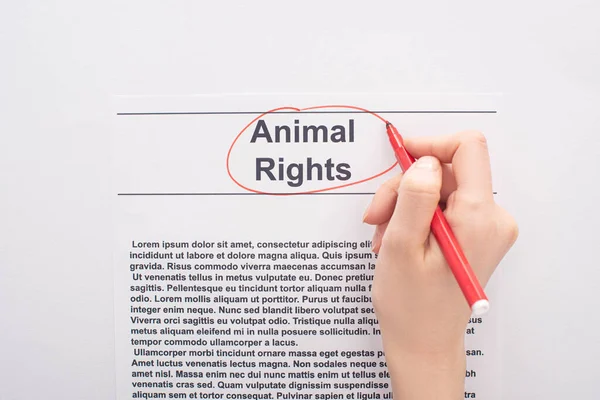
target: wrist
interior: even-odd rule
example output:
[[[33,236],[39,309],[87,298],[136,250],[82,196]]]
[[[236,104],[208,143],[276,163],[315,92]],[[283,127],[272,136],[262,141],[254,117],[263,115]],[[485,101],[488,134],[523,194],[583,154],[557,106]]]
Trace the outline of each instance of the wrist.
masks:
[[[434,399],[439,400],[453,400],[463,398],[466,366],[466,359],[464,346],[462,342],[451,347],[430,351],[401,349],[390,344],[386,345],[384,341],[384,347],[388,369],[390,374],[394,397],[403,400],[417,399],[422,400]]]

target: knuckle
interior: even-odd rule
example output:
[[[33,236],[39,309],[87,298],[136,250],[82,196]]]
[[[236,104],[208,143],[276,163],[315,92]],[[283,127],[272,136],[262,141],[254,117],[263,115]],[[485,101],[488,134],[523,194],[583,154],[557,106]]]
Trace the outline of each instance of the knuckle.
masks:
[[[430,181],[425,181],[417,179],[410,174],[406,174],[399,186],[398,190],[409,195],[424,197],[439,198],[440,194],[440,187],[439,183],[434,182]]]
[[[397,176],[384,182],[377,190],[375,194],[371,204],[376,203],[388,201],[397,197],[401,176]]]
[[[398,231],[392,227],[387,230],[385,235],[382,237],[381,242],[381,248],[383,248],[388,249],[393,251],[397,250],[398,246],[398,243],[402,240],[399,237]]]
[[[470,213],[473,213],[481,211],[485,209],[488,203],[482,199],[482,198],[468,194],[461,193],[456,191],[453,197],[453,201],[460,209]]]
[[[487,139],[483,133],[479,131],[466,131],[458,133],[458,142],[459,146],[463,145],[467,145],[478,146],[487,151],[488,147],[488,143]]]
[[[483,147],[487,147],[487,139],[485,135],[481,132],[479,131],[464,131],[459,134],[460,140],[462,142],[472,142],[477,143],[483,146]]]
[[[399,186],[402,180],[403,175],[402,173],[397,176],[386,181],[382,184],[382,188],[386,191],[392,192],[395,194],[397,193]]]
[[[381,248],[386,248],[384,249],[390,250],[394,253],[398,254],[402,254],[407,244],[408,238],[406,234],[404,233],[405,229],[399,229],[393,226],[389,226],[387,230],[381,241]]]
[[[385,304],[385,300],[382,295],[381,292],[379,279],[375,279],[373,284],[371,296],[372,298],[372,302],[374,309],[376,313],[380,313],[381,311],[382,306]]]
[[[519,229],[518,225],[516,221],[512,216],[507,213],[506,212],[502,219],[500,227],[500,231],[503,238],[504,238],[509,242],[511,246],[515,243],[518,238],[519,234]]]

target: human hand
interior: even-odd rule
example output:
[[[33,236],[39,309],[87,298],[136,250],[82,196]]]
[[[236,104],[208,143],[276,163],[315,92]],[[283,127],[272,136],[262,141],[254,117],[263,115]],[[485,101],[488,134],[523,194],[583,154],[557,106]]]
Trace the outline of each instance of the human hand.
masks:
[[[405,148],[418,160],[409,170],[387,182],[378,190],[364,216],[365,222],[376,226],[372,249],[379,254],[375,270],[372,298],[382,333],[382,338],[395,395],[399,395],[401,399],[455,398],[462,393],[465,373],[464,335],[471,311],[430,229],[433,213],[440,202],[449,223],[482,286],[486,285],[498,264],[514,243],[519,233],[514,218],[494,202],[487,144],[483,135],[474,131],[430,138],[404,138]],[[441,381],[437,386],[432,380],[436,375]],[[417,382],[428,377],[422,385]]]

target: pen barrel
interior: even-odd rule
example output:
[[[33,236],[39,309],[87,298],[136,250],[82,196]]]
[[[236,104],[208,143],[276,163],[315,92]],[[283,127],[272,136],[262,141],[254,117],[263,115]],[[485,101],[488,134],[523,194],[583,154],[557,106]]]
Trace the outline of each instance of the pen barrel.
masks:
[[[482,313],[486,312],[489,306],[487,297],[450,227],[440,207],[438,205],[432,219],[431,226],[431,230],[436,239],[449,266],[470,308],[476,313]],[[387,132],[390,143],[395,153],[398,163],[403,171],[407,171],[415,161],[415,158],[405,149],[402,138],[394,126],[389,123],[387,125]]]
[[[395,127],[392,125],[388,125],[387,130],[387,135],[399,165],[404,172],[408,170],[411,165],[415,162],[415,158],[405,149],[402,138]]]
[[[480,300],[487,300],[487,297],[459,244],[455,236],[440,207],[438,206],[434,214],[431,225],[431,230],[437,241],[454,276],[470,307]]]
[[[415,161],[415,160],[402,146],[402,150],[399,154],[397,158],[403,170],[406,171]]]
[[[398,146],[398,147],[393,150],[395,150],[396,158],[401,168],[404,172],[408,170],[413,163],[414,165],[415,159],[412,155],[411,156],[408,152],[403,146]]]

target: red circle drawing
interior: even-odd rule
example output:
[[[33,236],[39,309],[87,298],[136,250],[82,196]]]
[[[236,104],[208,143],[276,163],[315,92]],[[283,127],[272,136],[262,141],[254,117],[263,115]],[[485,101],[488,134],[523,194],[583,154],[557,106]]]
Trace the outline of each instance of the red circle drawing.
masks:
[[[265,112],[261,114],[248,123],[237,135],[229,148],[227,155],[226,164],[227,172],[231,180],[239,187],[250,192],[259,194],[278,195],[282,196],[291,195],[309,194],[323,192],[357,185],[377,178],[385,174],[394,168],[397,164],[397,162],[393,164],[388,168],[370,177],[353,182],[326,188],[294,193],[273,193],[256,190],[248,187],[242,184],[233,177],[230,168],[230,157],[234,146],[243,133],[255,122],[266,115],[271,113],[275,113],[279,111],[295,111],[299,112],[312,110],[332,108],[343,108],[356,110],[371,114],[385,123],[388,123],[384,118],[377,114],[361,107],[346,105],[322,105],[320,106],[316,106],[304,108],[288,107],[280,107]]]

